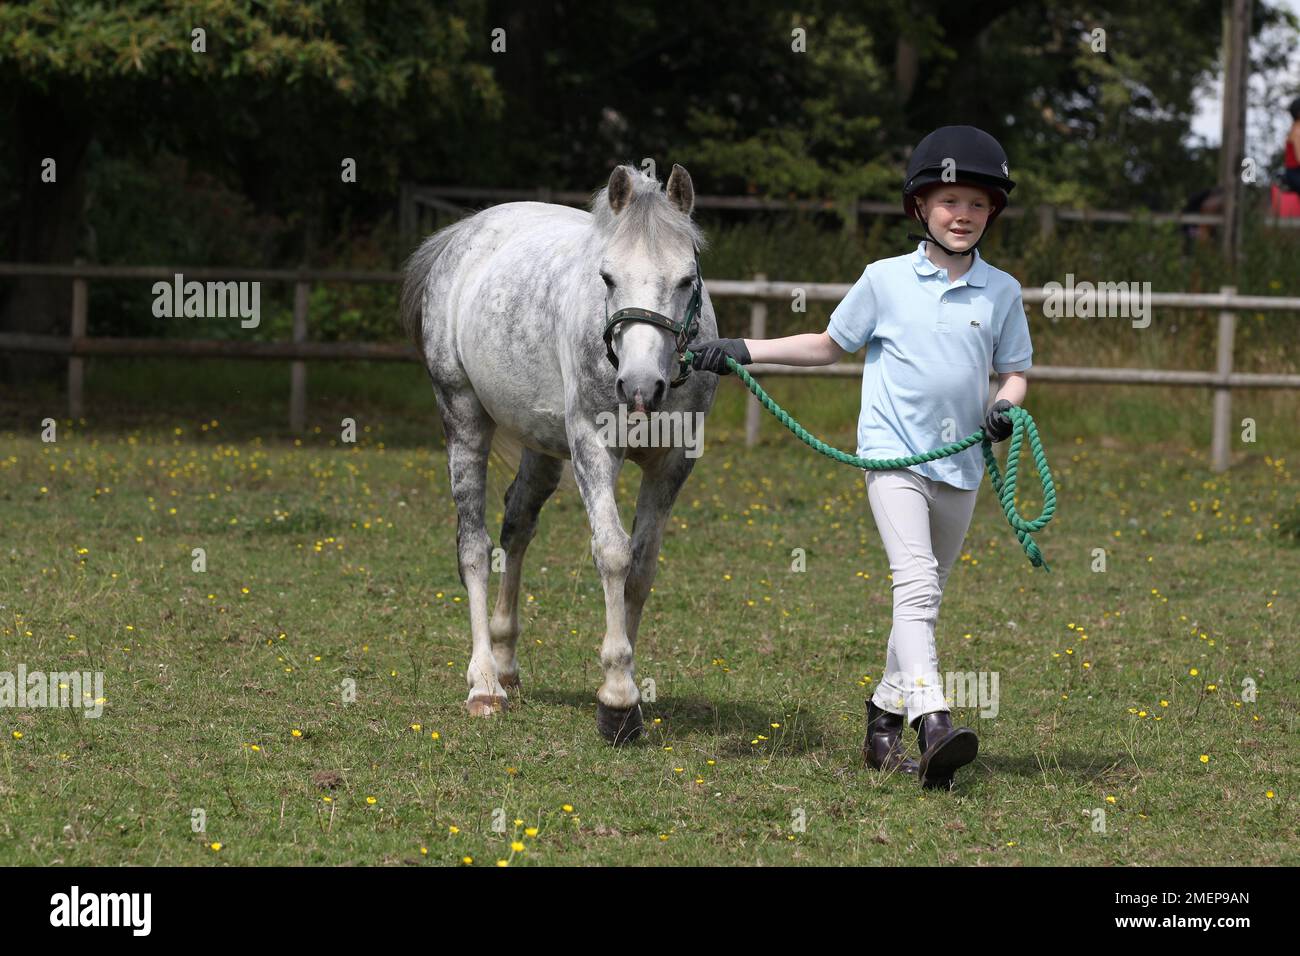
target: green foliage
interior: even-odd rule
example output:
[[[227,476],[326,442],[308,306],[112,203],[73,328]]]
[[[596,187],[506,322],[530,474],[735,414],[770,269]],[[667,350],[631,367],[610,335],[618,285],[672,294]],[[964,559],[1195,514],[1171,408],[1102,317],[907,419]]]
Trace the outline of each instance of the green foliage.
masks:
[[[88,196],[88,224],[94,234],[93,258],[101,262],[131,264],[191,264],[247,266],[277,258],[290,227],[283,218],[260,212],[249,198],[177,154],[161,153],[146,163],[97,154],[92,162]]]
[[[58,159],[60,189],[77,190],[85,142],[98,143],[87,162],[123,159],[147,169],[161,152],[183,157],[189,170],[209,175],[246,200],[251,217],[274,216],[291,226],[297,239],[288,261],[310,257],[350,214],[374,218],[376,204],[389,205],[403,173],[399,158],[446,134],[447,126],[471,114],[483,122],[500,115],[503,100],[486,60],[481,59],[483,0],[430,4],[417,0],[370,4],[306,0],[265,4],[128,2],[107,4],[37,0],[33,3],[0,5],[0,122],[15,133],[0,144],[0,214],[13,202],[35,206],[30,190],[51,190],[36,179],[34,167],[46,155]],[[185,204],[174,195],[152,211],[159,228],[167,230]],[[356,183],[342,182],[343,159],[356,161]],[[206,30],[206,51],[193,51],[192,29]]]
[[[314,287],[311,296],[311,335],[314,341],[393,341],[395,337],[398,291],[395,285],[322,284]]]
[[[255,5],[205,0],[177,3],[136,0],[108,4],[45,0],[0,6],[0,68],[39,85],[76,80],[95,85],[100,96],[111,92],[104,84],[144,78],[163,83],[211,83],[248,79],[292,89],[314,80],[343,100],[397,105],[415,90],[434,99],[452,90],[446,60],[462,56],[470,43],[465,17],[425,3],[352,4],[315,0],[287,0]],[[195,50],[194,30],[204,30],[204,51]],[[453,6],[474,10],[479,5],[460,3]],[[468,74],[481,82],[481,69]]]
[[[735,182],[746,191],[771,195],[848,196],[872,195],[892,185],[898,174],[887,162],[868,158],[879,152],[884,125],[875,105],[889,100],[889,81],[874,47],[879,41],[867,22],[837,12],[829,14],[793,14],[779,9],[768,12],[766,27],[758,33],[769,41],[752,45],[747,52],[787,81],[782,102],[763,110],[751,102],[752,115],[737,114],[733,103],[717,102],[710,107],[692,108],[685,125],[695,142],[682,145],[681,162],[690,164],[703,181]]]

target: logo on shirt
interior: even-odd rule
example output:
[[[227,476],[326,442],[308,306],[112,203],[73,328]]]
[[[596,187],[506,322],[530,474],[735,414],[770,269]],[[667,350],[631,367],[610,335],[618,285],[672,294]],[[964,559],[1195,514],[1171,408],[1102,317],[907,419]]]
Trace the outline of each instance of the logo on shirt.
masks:
[[[970,325],[977,328],[981,326],[978,320],[970,320]]]

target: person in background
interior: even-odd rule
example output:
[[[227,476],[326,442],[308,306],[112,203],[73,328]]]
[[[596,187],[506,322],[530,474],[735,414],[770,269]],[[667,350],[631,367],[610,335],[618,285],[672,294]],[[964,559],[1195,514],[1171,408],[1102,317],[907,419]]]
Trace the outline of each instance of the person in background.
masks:
[[[1292,122],[1286,138],[1283,177],[1283,181],[1292,192],[1300,193],[1300,96],[1291,101],[1289,108]]]

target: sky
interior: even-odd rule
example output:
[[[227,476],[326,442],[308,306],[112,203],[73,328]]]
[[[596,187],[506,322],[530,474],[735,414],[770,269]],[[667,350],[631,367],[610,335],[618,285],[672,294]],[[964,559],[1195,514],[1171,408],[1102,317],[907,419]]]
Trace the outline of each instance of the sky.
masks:
[[[1248,100],[1246,130],[1246,156],[1263,156],[1262,162],[1267,162],[1282,145],[1291,121],[1285,107],[1289,99],[1281,97],[1278,90],[1265,90],[1263,78],[1256,76],[1251,78]],[[1203,138],[1208,145],[1217,146],[1221,140],[1221,120],[1222,75],[1213,78],[1197,98],[1197,111],[1192,124],[1192,138],[1197,139]],[[1282,91],[1300,88],[1300,38],[1293,38],[1289,74],[1289,86],[1283,85]],[[1270,5],[1289,9],[1300,16],[1300,0],[1270,0]]]

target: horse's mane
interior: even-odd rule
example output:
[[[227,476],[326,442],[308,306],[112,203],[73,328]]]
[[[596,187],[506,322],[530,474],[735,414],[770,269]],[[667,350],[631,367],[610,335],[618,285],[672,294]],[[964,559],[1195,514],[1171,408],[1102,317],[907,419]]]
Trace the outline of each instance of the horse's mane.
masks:
[[[608,243],[639,239],[645,242],[650,255],[655,256],[666,242],[683,242],[694,243],[701,251],[707,247],[707,239],[697,224],[673,205],[658,180],[631,164],[623,164],[622,168],[630,174],[633,186],[632,195],[627,206],[617,216],[612,210],[607,198],[608,184],[594,193],[588,207],[593,217],[593,229]]]

